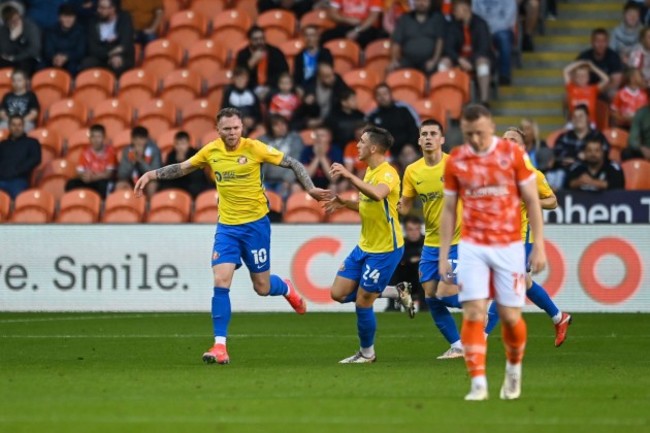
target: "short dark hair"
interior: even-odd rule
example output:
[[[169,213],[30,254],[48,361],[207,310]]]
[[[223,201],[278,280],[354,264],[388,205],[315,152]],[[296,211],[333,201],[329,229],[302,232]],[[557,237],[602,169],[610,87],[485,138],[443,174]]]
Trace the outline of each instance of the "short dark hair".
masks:
[[[58,11],[58,15],[61,16],[77,16],[76,10],[74,6],[68,3],[64,3],[59,6]]]
[[[635,1],[630,0],[625,3],[623,10],[626,12],[629,10],[634,9],[641,13],[642,9],[639,3],[635,2]]]
[[[472,122],[477,120],[481,117],[493,118],[492,117],[491,113],[488,108],[483,105],[479,104],[468,104],[462,109],[461,119]]]
[[[25,123],[24,118],[24,117],[18,114],[11,114],[9,117],[9,122],[10,122],[15,119],[20,119],[23,123],[23,124]]]
[[[222,118],[235,117],[242,118],[242,114],[240,110],[236,108],[232,107],[227,107],[229,108],[224,108],[219,111],[216,116],[216,121],[219,122]]]
[[[320,29],[317,25],[313,24],[309,24],[307,25],[302,27],[301,30],[304,32],[306,30],[312,29],[318,31],[316,32],[320,33]]]
[[[149,138],[149,134],[148,129],[142,126],[137,126],[132,129],[131,134],[131,138]]]
[[[591,33],[591,38],[593,38],[598,35],[603,35],[607,37],[609,37],[609,33],[608,32],[605,28],[599,27],[600,28],[595,28]]]
[[[191,141],[189,133],[183,130],[180,130],[182,131],[178,131],[174,136],[174,139],[175,141],[180,140],[187,140],[188,142]]]
[[[587,116],[589,116],[589,108],[587,104],[578,104],[573,108],[573,112],[580,110],[584,111]]]
[[[418,216],[412,215],[408,215],[404,217],[403,222],[405,226],[410,223],[413,224],[422,225],[422,221]]]
[[[340,101],[344,101],[351,97],[356,95],[356,91],[352,88],[346,87],[341,90],[339,94],[339,99]]]
[[[377,84],[373,90],[373,94],[374,93],[379,89],[381,88],[385,88],[389,89],[389,91],[391,90],[390,86],[385,82],[380,82],[382,83]]]
[[[12,5],[8,5],[3,8],[1,13],[3,22],[5,22],[5,23],[13,18],[16,14],[20,15],[18,9],[17,9]]]
[[[385,151],[390,149],[394,143],[394,139],[390,132],[385,129],[375,126],[367,126],[363,132],[368,135],[369,140],[374,144],[379,146]]]
[[[28,74],[25,70],[19,69],[14,69],[11,74],[11,76],[12,78],[17,75],[22,75],[24,79],[29,79],[29,75]]]
[[[250,77],[250,72],[246,67],[240,66],[238,66],[233,69],[232,76],[233,78],[239,76],[246,75]]]
[[[92,135],[93,132],[97,132],[100,133],[104,136],[106,136],[106,132],[105,127],[101,124],[94,124],[90,126],[89,130]]]
[[[261,27],[257,25],[253,25],[248,31],[247,33],[247,37],[250,39],[254,33],[258,32],[262,32],[264,35],[264,29]]]
[[[514,132],[518,134],[525,143],[526,134],[524,132],[524,131],[517,127],[510,127],[508,128],[507,128],[506,132]]]
[[[438,121],[434,119],[425,119],[425,120],[421,122],[420,129],[423,127],[428,126],[437,126],[442,134],[444,134],[444,129],[441,123]]]
[[[460,4],[464,4],[470,6],[471,6],[471,0],[453,0],[452,4],[455,5]]]

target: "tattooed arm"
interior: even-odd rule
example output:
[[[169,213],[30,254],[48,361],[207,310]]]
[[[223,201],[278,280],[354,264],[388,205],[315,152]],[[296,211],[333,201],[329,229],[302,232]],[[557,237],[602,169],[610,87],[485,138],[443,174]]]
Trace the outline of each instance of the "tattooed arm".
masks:
[[[292,169],[295,174],[298,181],[313,198],[320,201],[330,199],[332,195],[330,191],[321,189],[314,186],[313,182],[302,163],[291,157],[285,154],[279,166]]]
[[[183,162],[162,167],[158,169],[149,171],[139,178],[134,188],[134,191],[137,197],[141,196],[142,192],[147,184],[151,181],[162,180],[170,180],[182,177],[198,169],[199,167],[194,166],[187,160]]]

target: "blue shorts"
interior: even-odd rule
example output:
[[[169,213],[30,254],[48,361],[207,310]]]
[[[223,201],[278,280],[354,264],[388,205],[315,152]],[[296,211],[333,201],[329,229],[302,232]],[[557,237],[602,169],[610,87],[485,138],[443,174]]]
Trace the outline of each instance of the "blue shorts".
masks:
[[[525,250],[525,254],[526,272],[530,272],[529,260],[531,252],[533,247],[533,243],[527,242],[525,243],[524,244]]]
[[[437,247],[424,246],[422,252],[419,268],[419,278],[421,283],[427,282],[433,280],[440,281],[439,270],[439,253],[440,249]],[[451,245],[450,247],[448,260],[450,261],[453,273],[456,274],[458,262],[458,245]]]
[[[269,217],[265,216],[260,219],[252,222],[239,225],[230,225],[218,223],[215,235],[212,258],[212,266],[223,263],[233,263],[237,268],[241,267],[243,261],[251,273],[261,273],[270,269],[270,249],[271,229]]]
[[[358,282],[360,287],[369,292],[381,293],[389,283],[394,272],[399,264],[405,248],[401,247],[391,252],[383,253],[370,253],[362,251],[357,245],[352,252],[347,257],[337,275]]]

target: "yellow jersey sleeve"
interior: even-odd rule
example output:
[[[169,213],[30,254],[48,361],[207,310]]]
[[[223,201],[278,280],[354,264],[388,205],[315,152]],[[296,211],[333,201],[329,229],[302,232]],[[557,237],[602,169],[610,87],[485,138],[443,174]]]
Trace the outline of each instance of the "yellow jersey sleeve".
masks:
[[[194,155],[188,160],[190,164],[195,167],[202,168],[209,165],[208,157],[210,150],[210,144],[213,143],[209,143],[203,147]]]
[[[411,165],[408,165],[404,173],[402,188],[402,196],[412,198],[417,196],[417,192],[415,188],[414,183],[412,179],[412,170]]]
[[[250,140],[252,147],[253,151],[261,163],[269,163],[275,165],[279,165],[282,160],[284,156],[284,153],[270,145],[268,145],[260,141],[256,140]]]
[[[539,198],[542,199],[550,197],[554,194],[547,180],[542,172],[536,169],[535,169],[537,185],[538,189]]]
[[[540,199],[548,198],[554,194],[543,173],[535,168],[530,169],[536,174],[536,182],[538,191],[538,195]],[[526,205],[522,200],[521,207],[521,231],[523,243],[533,243],[534,241],[532,233],[529,226],[529,220]],[[527,160],[527,164],[532,167],[528,162]]]
[[[374,169],[367,169],[363,181],[371,185],[385,184],[389,187],[389,195],[380,201],[373,200],[360,193],[359,197],[359,212],[361,219],[361,234],[359,244],[360,249],[369,253],[381,253],[390,252],[404,245],[404,241],[401,226],[398,219],[397,206],[400,190],[400,179],[398,173],[388,162],[384,162]]]

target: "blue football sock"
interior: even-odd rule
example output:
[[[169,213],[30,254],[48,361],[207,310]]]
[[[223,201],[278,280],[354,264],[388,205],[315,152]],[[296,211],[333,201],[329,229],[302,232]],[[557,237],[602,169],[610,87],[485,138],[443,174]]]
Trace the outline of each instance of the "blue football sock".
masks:
[[[553,317],[557,315],[560,311],[556,305],[549,296],[543,287],[539,285],[533,281],[531,288],[526,291],[527,296],[534,304],[547,313],[549,317]]]
[[[425,297],[425,301],[429,308],[429,311],[435,324],[449,344],[452,344],[460,340],[460,336],[454,319],[442,299]]]
[[[457,293],[456,295],[449,296],[438,298],[448,307],[449,307],[461,309],[462,307],[461,303],[459,301]]]
[[[231,305],[229,295],[229,288],[214,287],[214,292],[212,300],[212,310],[211,308],[213,326],[214,332],[214,336],[222,337],[226,337],[229,323],[231,316]]]
[[[282,278],[274,274],[270,275],[270,287],[269,296],[283,296],[288,294],[288,287],[286,283],[282,279]]]
[[[497,307],[497,303],[493,301],[490,306],[488,310],[488,320],[484,332],[490,334],[499,321],[499,317]]]
[[[360,348],[367,348],[373,346],[376,329],[376,320],[373,307],[368,307],[366,308],[357,306],[356,308],[358,333],[360,341]]]
[[[347,303],[356,301],[357,294],[358,288],[356,289],[344,298],[344,300],[340,303]]]

